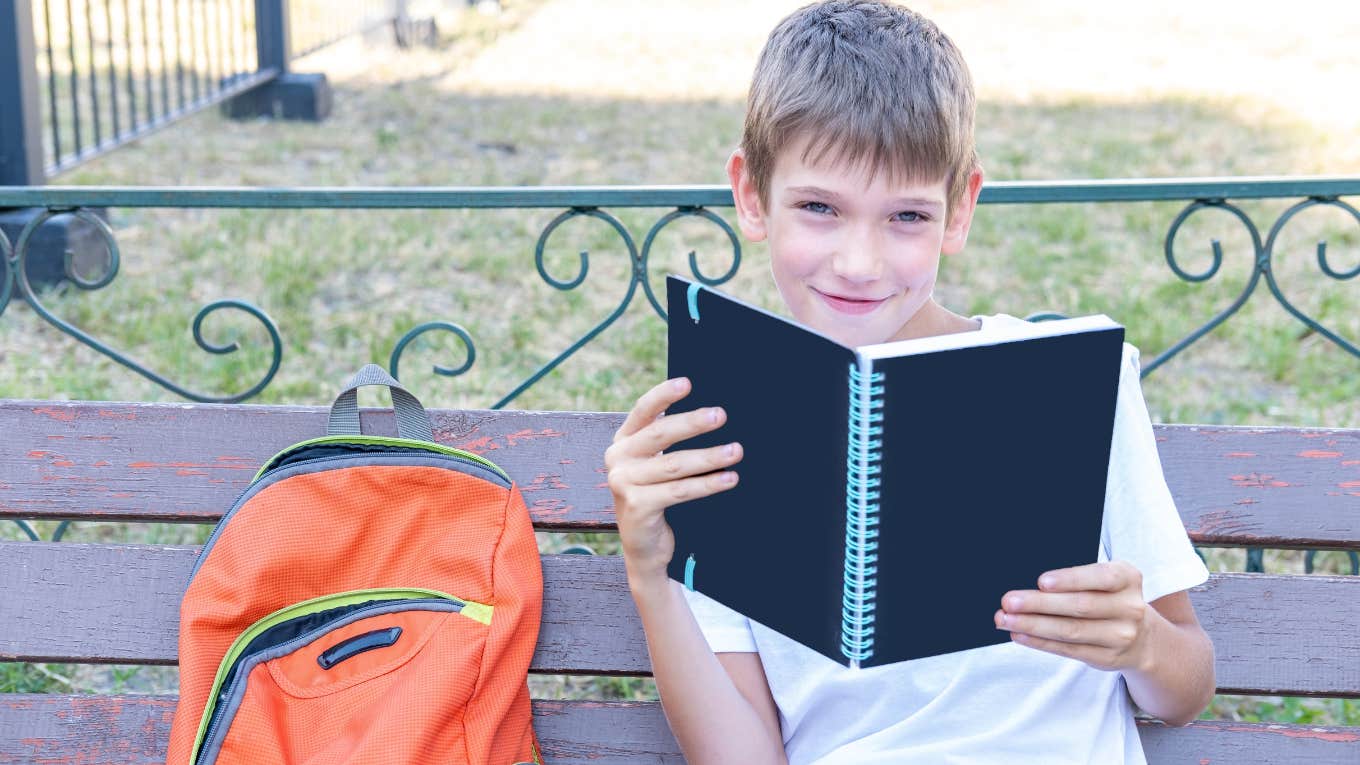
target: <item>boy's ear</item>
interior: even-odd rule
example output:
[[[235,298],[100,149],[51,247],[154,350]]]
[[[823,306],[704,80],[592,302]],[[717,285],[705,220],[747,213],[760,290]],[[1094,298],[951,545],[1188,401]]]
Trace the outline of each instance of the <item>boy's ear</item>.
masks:
[[[961,251],[965,245],[983,182],[983,172],[979,164],[970,171],[965,190],[961,198],[956,203],[946,227],[941,249],[942,254],[953,254]]]
[[[730,156],[726,166],[727,175],[732,189],[739,227],[747,240],[757,242],[764,240],[767,234],[765,218],[762,201],[751,176],[742,149],[738,148]]]

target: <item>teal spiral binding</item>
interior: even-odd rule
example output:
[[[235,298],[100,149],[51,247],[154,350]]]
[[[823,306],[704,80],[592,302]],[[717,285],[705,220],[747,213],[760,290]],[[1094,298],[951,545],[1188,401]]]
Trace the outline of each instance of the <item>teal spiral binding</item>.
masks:
[[[842,653],[856,667],[873,655],[877,549],[881,446],[883,407],[883,373],[863,373],[855,364],[849,366],[849,443],[847,459],[847,512],[842,619]]]

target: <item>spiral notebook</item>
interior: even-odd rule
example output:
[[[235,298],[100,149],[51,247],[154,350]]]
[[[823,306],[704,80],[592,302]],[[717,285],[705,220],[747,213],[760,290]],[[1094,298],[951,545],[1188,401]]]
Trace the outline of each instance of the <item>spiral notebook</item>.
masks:
[[[676,538],[669,576],[846,666],[868,667],[1007,642],[1008,633],[995,629],[992,616],[1008,589],[1033,589],[1042,572],[1097,561],[1124,329],[1102,315],[850,348],[793,322],[680,278],[668,278],[669,375],[690,377],[693,390],[671,412],[721,404],[729,415],[723,428],[674,446],[674,450],[739,441],[745,449],[735,489],[671,507],[665,514]]]

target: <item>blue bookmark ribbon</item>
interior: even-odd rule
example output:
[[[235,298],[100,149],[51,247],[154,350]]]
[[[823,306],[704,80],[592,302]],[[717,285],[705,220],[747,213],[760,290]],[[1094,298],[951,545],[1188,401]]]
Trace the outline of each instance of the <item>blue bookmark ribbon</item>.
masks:
[[[697,324],[699,321],[699,313],[697,301],[698,295],[702,285],[698,283],[691,283],[687,289],[688,308],[691,319]]]

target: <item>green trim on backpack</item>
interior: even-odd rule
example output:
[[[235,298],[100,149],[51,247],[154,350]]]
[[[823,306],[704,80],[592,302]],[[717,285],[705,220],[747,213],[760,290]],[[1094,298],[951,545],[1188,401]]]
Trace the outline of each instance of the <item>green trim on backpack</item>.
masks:
[[[493,612],[493,606],[479,603],[465,602],[464,606],[460,613],[463,616],[470,618],[483,624],[489,626],[491,623]]]
[[[531,742],[531,754],[533,758],[532,764],[523,762],[515,763],[512,765],[543,765],[536,745]]]
[[[206,735],[212,708],[218,698],[228,669],[232,666],[252,640],[271,627],[294,618],[331,609],[377,600],[447,600],[462,604],[464,611],[471,607],[479,613],[485,612],[487,621],[483,622],[489,625],[491,606],[465,600],[439,591],[416,588],[383,588],[334,593],[293,604],[277,610],[254,623],[237,637],[220,663],[213,684],[208,704],[203,711],[190,762],[196,761]],[[477,621],[482,619],[469,615]]]
[[[361,435],[336,435],[320,437],[299,442],[279,452],[265,462],[251,481],[258,480],[278,461],[284,456],[304,447],[334,443],[348,443],[364,445],[395,446],[418,449],[467,459],[482,465],[494,471],[508,482],[512,482],[509,476],[497,465],[484,457],[468,451],[431,442],[411,439]]]

